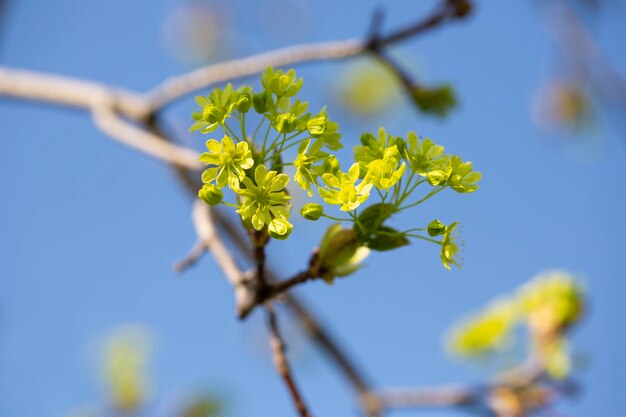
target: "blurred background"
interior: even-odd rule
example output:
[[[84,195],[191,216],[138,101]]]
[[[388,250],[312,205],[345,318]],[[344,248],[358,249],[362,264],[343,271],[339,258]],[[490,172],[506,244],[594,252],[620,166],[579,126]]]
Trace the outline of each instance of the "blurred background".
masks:
[[[445,350],[445,334],[453,322],[546,269],[565,268],[585,279],[590,300],[587,316],[571,338],[581,393],[559,405],[559,416],[626,416],[626,398],[621,394],[626,381],[625,282],[619,261],[626,255],[625,232],[626,131],[623,75],[626,71],[626,5],[621,1],[570,1],[571,18],[553,0],[502,2],[477,1],[472,16],[391,48],[392,57],[425,86],[452,85],[458,104],[443,117],[418,111],[394,76],[376,62],[365,57],[338,62],[307,64],[296,68],[305,81],[301,95],[315,112],[327,103],[329,116],[340,123],[347,161],[360,133],[383,126],[398,136],[412,129],[470,160],[484,175],[479,192],[467,196],[448,192],[412,213],[410,221],[424,223],[434,218],[463,222],[464,268],[447,272],[440,264],[436,247],[418,242],[391,253],[374,253],[363,270],[331,287],[318,282],[297,288],[378,386],[407,386],[482,381],[490,369],[450,359]],[[108,385],[120,369],[136,369],[144,416],[170,416],[195,398],[201,398],[208,414],[219,404],[221,416],[294,416],[291,404],[271,362],[262,316],[257,313],[244,322],[235,320],[232,291],[209,256],[181,276],[171,268],[196,241],[190,218],[190,202],[166,166],[109,141],[84,114],[48,106],[0,99],[0,416],[110,416]],[[145,92],[167,77],[210,63],[299,43],[365,36],[375,9],[382,5],[385,13],[383,32],[411,22],[431,11],[436,2],[385,2],[370,0],[146,1],[0,0],[0,65],[91,79]],[[294,324],[286,323],[284,331],[298,381],[316,416],[359,415],[351,390],[317,350],[310,346]],[[300,270],[312,247],[317,245],[325,227],[300,220],[290,241],[271,243],[270,263],[285,277]],[[205,138],[187,132],[195,103],[190,98],[168,109],[163,117],[186,145],[201,149]],[[456,411],[429,409],[390,415],[453,416]]]

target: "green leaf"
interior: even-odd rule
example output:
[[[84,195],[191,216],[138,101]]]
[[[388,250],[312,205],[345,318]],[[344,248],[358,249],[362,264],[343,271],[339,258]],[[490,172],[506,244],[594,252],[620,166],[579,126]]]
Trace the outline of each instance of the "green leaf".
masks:
[[[379,229],[382,224],[397,211],[396,207],[394,205],[386,203],[378,203],[364,209],[358,216],[358,224],[355,224],[354,229],[360,242],[365,242],[375,231]]]
[[[409,244],[409,241],[406,237],[396,230],[390,227],[385,226],[381,226],[373,235],[368,244],[368,247],[373,250],[380,251],[386,251],[398,248]]]

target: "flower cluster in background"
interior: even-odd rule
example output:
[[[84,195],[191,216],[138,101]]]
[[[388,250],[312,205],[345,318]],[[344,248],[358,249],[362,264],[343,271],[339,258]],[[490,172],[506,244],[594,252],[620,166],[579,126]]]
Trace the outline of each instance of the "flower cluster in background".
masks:
[[[482,358],[509,350],[515,343],[516,330],[520,327],[524,328],[530,340],[528,351],[532,360],[541,364],[552,377],[559,379],[567,377],[572,368],[567,339],[567,332],[582,316],[584,309],[584,294],[583,287],[575,277],[568,272],[556,270],[541,274],[523,286],[512,295],[494,301],[482,311],[464,320],[452,329],[450,336],[450,351],[463,358]]]

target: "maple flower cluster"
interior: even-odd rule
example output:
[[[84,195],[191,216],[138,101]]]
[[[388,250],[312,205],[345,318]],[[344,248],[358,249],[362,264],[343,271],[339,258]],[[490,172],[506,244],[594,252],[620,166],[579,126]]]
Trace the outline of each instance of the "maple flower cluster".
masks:
[[[207,150],[199,158],[208,166],[202,175],[203,186],[197,195],[209,205],[223,204],[235,208],[247,228],[266,232],[275,239],[286,239],[292,233],[291,198],[286,186],[292,181],[305,192],[309,199],[300,210],[302,217],[314,221],[323,217],[337,221],[351,223],[350,232],[361,255],[367,250],[391,250],[409,243],[409,237],[433,242],[440,246],[440,257],[445,267],[460,266],[456,222],[446,225],[437,219],[421,228],[399,230],[386,224],[392,215],[419,205],[446,188],[462,193],[477,191],[481,173],[473,171],[472,162],[464,162],[459,156],[446,154],[443,147],[410,131],[405,138],[388,134],[383,127],[376,134],[366,133],[360,136],[360,145],[354,147],[353,163],[344,171],[335,152],[343,147],[338,124],[330,119],[325,107],[315,114],[308,112],[308,103],[296,98],[302,86],[302,79],[297,77],[294,70],[284,71],[268,67],[260,78],[262,90],[256,93],[250,85],[234,89],[230,83],[224,89],[216,88],[208,95],[195,98],[201,109],[192,114],[194,122],[190,130],[210,134],[220,128],[224,134],[221,139],[209,139],[206,143]],[[418,185],[428,190],[418,197]],[[339,210],[337,214],[327,213],[332,206]],[[225,192],[229,190],[232,201],[226,201]],[[249,121],[257,126],[249,130]],[[329,265],[330,270],[341,265]]]

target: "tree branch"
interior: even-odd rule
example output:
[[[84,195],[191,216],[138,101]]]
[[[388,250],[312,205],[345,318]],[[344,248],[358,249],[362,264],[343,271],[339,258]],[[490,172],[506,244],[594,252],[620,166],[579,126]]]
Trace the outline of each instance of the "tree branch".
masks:
[[[296,384],[290,369],[288,361],[286,356],[284,343],[281,337],[278,326],[277,318],[272,306],[269,303],[266,307],[270,341],[273,354],[273,360],[279,374],[284,381],[296,409],[301,417],[312,417],[305,404],[302,396]]]
[[[148,92],[147,96],[153,112],[194,92],[221,82],[230,81],[257,74],[269,66],[286,66],[310,62],[343,59],[392,45],[416,36],[434,28],[448,20],[466,16],[472,8],[467,0],[446,0],[441,2],[431,14],[426,18],[399,30],[393,32],[386,36],[376,37],[364,41],[357,38],[347,40],[297,45],[243,58],[227,61],[201,68],[191,72],[170,78]]]
[[[115,107],[117,111],[129,117],[139,120],[147,116],[150,112],[149,102],[139,94],[111,86],[96,82],[26,70],[16,69],[0,66],[0,96],[70,107],[89,111],[104,104]]]
[[[287,291],[293,287],[313,279],[316,278],[311,274],[310,269],[306,270],[301,272],[288,279],[278,282],[272,285],[270,295],[272,298]]]
[[[193,170],[198,170],[202,169],[204,165],[198,160],[199,154],[194,150],[176,145],[166,141],[144,128],[139,127],[124,119],[115,112],[112,105],[97,105],[93,111],[93,117],[95,125],[112,138],[130,147],[168,163]]]
[[[396,389],[387,389],[368,395],[372,402],[382,409],[392,409],[418,407],[443,407],[469,405],[473,404],[476,400],[478,396],[477,390],[467,386],[459,385],[453,385],[449,386]]]
[[[254,292],[250,289],[245,275],[236,264],[230,252],[223,243],[216,231],[212,217],[212,209],[200,200],[195,200],[193,208],[193,222],[198,236],[210,250],[215,260],[227,279],[234,288],[236,304],[238,311],[243,307],[253,302],[255,296]]]

